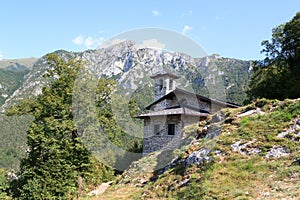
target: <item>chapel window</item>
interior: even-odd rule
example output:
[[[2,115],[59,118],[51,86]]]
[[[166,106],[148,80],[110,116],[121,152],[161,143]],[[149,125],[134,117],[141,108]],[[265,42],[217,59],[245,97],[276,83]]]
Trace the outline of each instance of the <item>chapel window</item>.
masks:
[[[175,135],[175,124],[168,124],[168,135]]]

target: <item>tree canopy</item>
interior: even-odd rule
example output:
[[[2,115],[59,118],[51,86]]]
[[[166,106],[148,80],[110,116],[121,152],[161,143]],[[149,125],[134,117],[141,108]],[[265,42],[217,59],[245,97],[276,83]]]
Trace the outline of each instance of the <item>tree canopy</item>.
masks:
[[[261,98],[263,97],[273,99],[297,98],[300,97],[300,80],[299,76],[300,68],[300,11],[293,18],[292,20],[284,24],[278,26],[272,30],[272,38],[270,41],[266,40],[262,42],[263,47],[262,53],[265,53],[266,57],[262,60],[255,62],[254,73],[250,83],[250,88],[248,92],[250,99]]]
[[[98,182],[109,180],[113,175],[114,171],[95,160],[90,153],[81,142],[76,125],[73,120],[72,103],[72,94],[75,80],[78,73],[82,66],[82,62],[71,59],[67,60],[54,54],[48,54],[47,59],[52,68],[44,75],[49,78],[50,86],[45,86],[40,95],[22,101],[8,112],[8,114],[29,114],[33,115],[34,119],[30,124],[27,134],[27,156],[21,161],[19,178],[14,183],[14,196],[20,199],[70,199],[77,196],[82,189],[82,182],[87,184],[93,182],[96,178]],[[110,92],[110,90],[105,90],[105,84],[102,84],[103,91]]]

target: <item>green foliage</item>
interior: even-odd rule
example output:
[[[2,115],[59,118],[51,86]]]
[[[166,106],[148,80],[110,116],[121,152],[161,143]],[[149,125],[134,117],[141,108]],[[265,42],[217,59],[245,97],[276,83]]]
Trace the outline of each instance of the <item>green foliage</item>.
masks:
[[[209,65],[207,69],[202,69],[202,68],[191,71],[186,75],[187,79],[192,81],[193,90],[197,93],[201,95],[232,102],[239,104],[243,104],[247,97],[246,90],[247,92],[249,81],[251,76],[251,72],[249,70],[251,63],[250,61],[246,61],[234,59],[209,57],[210,61]],[[222,72],[222,74],[218,73]],[[215,77],[212,79],[211,77]]]
[[[134,92],[132,95],[131,100],[134,101],[135,107],[136,105],[135,112],[136,115],[147,112],[146,111],[145,108],[146,107],[151,103],[153,102],[153,98],[154,94],[153,86],[145,85],[144,84],[142,88],[140,87],[134,91]],[[132,116],[134,116],[133,114]]]
[[[0,69],[0,106],[2,106],[7,98],[17,89],[20,87],[23,82],[23,79],[25,75],[30,71],[28,70],[24,70],[16,71],[4,69]]]
[[[51,85],[43,88],[43,92],[27,106],[23,102],[12,109],[17,114],[27,113],[33,115],[34,119],[30,124],[27,134],[27,143],[29,151],[26,157],[22,160],[20,170],[20,179],[18,179],[19,191],[15,191],[14,196],[20,199],[69,199],[76,196],[78,186],[77,179],[80,177],[86,178],[93,168],[92,158],[89,152],[82,144],[78,135],[77,129],[73,121],[72,104],[72,94],[74,82],[78,72],[82,65],[81,61],[75,61],[71,59],[67,61],[53,54],[47,56],[48,61],[52,68],[45,76],[49,78],[54,78]],[[108,168],[102,167],[102,174],[107,174]],[[99,177],[100,181],[108,178],[103,178]]]
[[[248,94],[251,99],[261,98],[263,97],[271,99],[278,99],[283,100],[287,98],[298,98],[300,95],[300,80],[298,75],[300,71],[300,62],[299,64],[300,56],[300,12],[298,12],[292,20],[273,29],[272,34],[272,41],[263,41],[262,44],[265,48],[261,51],[266,54],[266,58],[264,60],[255,62],[254,73],[250,83]]]
[[[130,153],[138,153],[135,155],[140,155],[142,147],[142,131],[140,128],[140,122],[132,117],[136,115],[137,107],[135,99],[127,99],[116,91],[119,91],[115,80],[100,78],[97,85],[92,82],[88,81],[79,82],[77,86],[78,95],[73,96],[73,103],[76,108],[77,117],[76,122],[85,145],[96,157],[107,165],[112,166],[120,170],[124,170],[134,160],[139,158],[139,156],[131,158]],[[94,90],[96,92],[95,96],[92,95]],[[90,77],[87,73],[84,77]]]
[[[25,156],[26,144],[26,134],[22,133],[28,129],[28,124],[32,119],[29,115],[19,116],[6,116],[0,115],[0,128],[1,126],[0,135],[1,139],[0,152],[0,167],[11,170],[17,171],[21,158]]]
[[[6,199],[8,197],[9,183],[7,179],[6,178],[6,173],[4,169],[0,168],[0,199]]]
[[[110,165],[118,160],[126,168],[132,160],[126,158],[126,151],[141,152],[141,146],[142,142],[138,127],[128,126],[131,117],[136,115],[137,109],[136,101],[133,97],[127,101],[118,94],[112,94],[117,86],[115,81],[102,78],[96,80],[96,84],[82,67],[83,63],[70,58],[66,59],[50,53],[46,58],[51,68],[45,75],[50,85],[43,88],[42,94],[21,101],[5,113],[8,115],[21,116],[25,114],[31,114],[34,118],[31,122],[27,132],[27,143],[28,149],[26,157],[21,162],[19,179],[11,183],[13,190],[13,196],[19,199],[70,199],[80,194],[81,187],[90,187],[112,179],[114,175],[114,170],[100,162],[104,161]],[[123,153],[116,152],[115,147],[123,149]],[[133,132],[130,135],[126,134],[129,130]],[[123,126],[125,124],[129,129],[125,130]],[[77,181],[83,179],[82,184]]]

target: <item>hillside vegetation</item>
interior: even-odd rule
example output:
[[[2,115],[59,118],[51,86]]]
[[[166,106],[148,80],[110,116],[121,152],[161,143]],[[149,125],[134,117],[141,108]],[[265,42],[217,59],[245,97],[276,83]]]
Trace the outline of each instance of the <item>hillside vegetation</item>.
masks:
[[[37,61],[37,58],[25,58],[23,59],[10,59],[0,60],[0,107],[4,104],[5,100],[6,100],[22,85],[24,80],[24,77],[30,70],[32,64]]]
[[[289,22],[279,25],[272,30],[272,38],[270,41],[266,40],[262,42],[263,48],[262,52],[265,53],[265,58],[260,61],[256,61],[253,69],[254,73],[249,85],[250,88],[248,94],[251,99],[261,98],[276,99],[284,100],[286,98],[300,98],[300,78],[299,80],[300,67],[300,11]]]
[[[114,178],[114,174],[119,172],[111,167],[106,166],[92,155],[96,150],[98,156],[104,156],[106,162],[113,163],[117,160],[125,160],[122,152],[116,152],[110,149],[100,154],[98,153],[110,143],[125,150],[137,153],[141,152],[140,140],[126,135],[112,116],[112,92],[117,87],[115,81],[102,78],[96,81],[95,85],[83,67],[82,62],[71,59],[65,60],[55,54],[47,55],[48,64],[53,67],[43,76],[52,84],[43,87],[41,94],[21,100],[16,104],[6,111],[7,116],[3,118],[16,123],[17,127],[22,129],[17,131],[18,135],[24,130],[27,134],[21,137],[16,134],[7,135],[9,123],[2,121],[5,126],[4,132],[5,136],[4,141],[8,142],[9,152],[4,151],[1,161],[5,163],[0,167],[11,167],[7,161],[15,162],[22,156],[18,172],[13,174],[8,187],[0,188],[0,195],[8,194],[17,199],[52,199],[56,197],[60,199],[71,199],[81,195],[83,188],[88,188],[100,183]],[[135,115],[135,101],[129,101],[129,110],[131,114]],[[11,137],[16,137],[15,142],[22,145],[13,151]],[[115,105],[123,108],[124,102],[118,97],[119,102]],[[28,127],[18,123],[27,121]],[[74,97],[74,90],[81,91]],[[11,160],[14,154],[21,155]],[[85,77],[77,79],[79,73]],[[96,90],[95,97],[90,90]],[[125,119],[123,123],[129,123]],[[122,164],[127,168],[127,164]]]
[[[7,99],[0,109],[8,115],[0,118],[2,140],[0,166],[0,199],[7,199],[145,199],[300,199],[300,86],[299,77],[300,39],[299,35],[300,12],[292,20],[273,29],[271,41],[263,41],[265,60],[254,61],[253,75],[248,88],[248,82],[252,72],[251,62],[225,58],[215,55],[202,58],[192,58],[185,54],[168,52],[159,52],[153,49],[137,49],[134,42],[125,41],[107,48],[76,53],[60,51],[47,55],[36,62],[20,87],[9,97],[2,96]],[[176,72],[183,77],[178,82],[178,86],[214,98],[233,101],[237,103],[254,101],[248,105],[235,109],[225,109],[183,130],[182,148],[174,150],[166,150],[154,152],[140,159],[142,147],[142,125],[131,118],[142,110],[147,101],[151,86],[149,75],[162,69],[158,66],[168,67],[170,71]],[[7,70],[19,72],[23,65],[9,66],[2,73],[8,82]],[[281,100],[267,100],[262,97]],[[123,94],[127,94],[128,99],[124,99]],[[135,153],[135,157],[130,156],[130,152]],[[17,170],[12,172],[4,169]]]
[[[19,70],[17,71],[4,69],[0,69],[0,107],[4,104],[5,100],[12,95],[14,91],[20,87],[22,85],[24,76],[30,71],[28,70]]]
[[[82,199],[264,199],[298,199],[300,194],[300,100],[271,101],[263,99],[238,109],[227,109],[216,115],[206,122],[210,129],[208,137],[197,140],[193,140],[191,144],[170,154],[166,152],[157,152],[146,156],[136,162],[103,194],[93,197],[87,197]],[[153,170],[162,155],[174,156],[174,161],[162,169]],[[193,133],[193,127],[189,127],[186,132]],[[215,122],[221,115],[225,116],[221,121]],[[212,139],[208,139],[213,135],[219,135]]]
[[[37,61],[37,58],[31,57],[32,58],[15,59],[8,59],[0,60],[0,69],[6,69],[15,70],[26,69],[30,68],[33,63]]]
[[[151,103],[153,99],[153,80],[148,76],[158,70],[160,65],[167,64],[168,70],[172,70],[182,76],[179,88],[187,86],[190,91],[217,98],[226,96],[226,100],[241,103],[245,100],[247,87],[251,74],[249,70],[251,62],[241,60],[225,58],[215,55],[210,56],[199,59],[195,59],[183,54],[167,52],[162,52],[158,54],[154,49],[136,49],[134,43],[126,41],[112,47],[98,50],[75,53],[64,51],[58,51],[53,53],[65,59],[76,58],[92,65],[85,65],[88,69],[94,72],[97,77],[103,77],[107,79],[113,79],[116,83],[115,109],[119,114],[109,112],[107,116],[116,118],[117,122],[129,127],[126,133],[139,134],[143,133],[129,124],[124,123],[124,119],[131,119],[131,116],[124,116],[123,112],[129,105],[125,105],[132,99],[137,106],[136,113],[142,113],[145,107]],[[0,83],[3,87],[0,86],[0,103],[2,113],[12,105],[17,103],[21,99],[26,99],[40,94],[43,87],[49,84],[43,75],[52,68],[47,61],[47,56],[44,56],[34,63],[30,71],[12,70],[0,70]],[[26,129],[19,129],[9,123],[5,116],[0,116],[0,126],[4,128],[0,131],[0,135],[6,143],[0,147],[3,156],[0,160],[0,166],[10,169],[6,166],[18,166],[19,160],[24,154],[26,148],[24,148],[26,141],[18,139],[21,138],[26,138]],[[125,136],[120,142],[131,146],[132,141],[130,137]],[[18,123],[23,124],[29,123],[20,118]],[[120,101],[118,95],[125,96],[126,100]],[[133,120],[135,124],[140,125],[141,121]],[[141,141],[133,148],[140,148]],[[15,147],[24,149],[15,150],[13,143]],[[211,72],[217,77],[213,78]],[[214,87],[215,79],[217,87]],[[133,61],[130,65],[128,60]]]

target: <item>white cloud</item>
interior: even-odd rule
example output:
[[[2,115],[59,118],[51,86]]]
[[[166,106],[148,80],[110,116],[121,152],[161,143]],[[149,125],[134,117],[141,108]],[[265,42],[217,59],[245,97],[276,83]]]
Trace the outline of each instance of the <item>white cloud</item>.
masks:
[[[156,10],[152,10],[153,17],[154,16],[160,16],[160,12]]]
[[[84,40],[83,36],[81,35],[78,36],[72,40],[73,43],[77,45],[82,45]]]
[[[164,49],[166,45],[162,43],[160,43],[157,39],[153,38],[154,39],[145,40],[144,39],[142,44],[138,44],[138,48],[147,48],[160,49],[158,50]]]
[[[85,41],[85,46],[88,48],[96,48],[101,45],[104,41],[105,40],[104,37],[102,37],[94,38],[90,36],[91,37],[86,38]]]
[[[86,38],[84,42],[84,43],[87,48],[90,48],[93,44],[97,43],[95,42],[97,41],[90,36]]]
[[[0,60],[4,59],[3,58],[2,52],[0,50]]]
[[[188,34],[186,33],[188,32],[193,29],[191,28],[193,27],[187,26],[189,25],[184,25],[183,29],[182,30],[182,34],[184,35]]]
[[[126,41],[126,39],[116,39],[112,40],[109,40],[102,43],[97,47],[100,48],[106,48],[111,46],[114,45],[118,44],[122,42]]]
[[[72,40],[73,43],[77,45],[83,45],[87,48],[95,48],[101,44],[104,40],[104,38],[102,37],[96,38],[91,36],[85,37],[81,35],[78,36]]]

